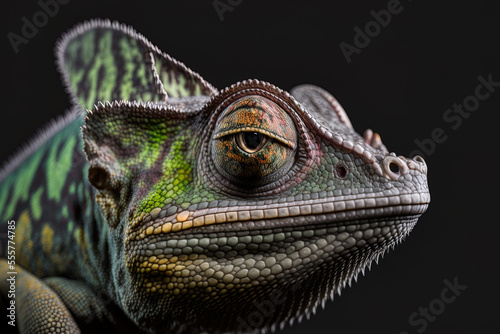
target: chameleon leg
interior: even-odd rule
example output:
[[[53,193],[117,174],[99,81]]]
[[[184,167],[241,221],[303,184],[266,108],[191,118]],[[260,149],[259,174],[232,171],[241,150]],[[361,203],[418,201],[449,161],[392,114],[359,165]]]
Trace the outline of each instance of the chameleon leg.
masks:
[[[52,333],[56,332],[73,333],[80,333],[78,326],[67,308],[55,292],[41,280],[16,264],[17,273],[15,283],[16,318],[20,333]],[[0,281],[0,292],[3,298],[6,298],[10,288],[10,284],[4,276]],[[7,260],[0,258],[0,271],[4,273],[9,272]]]
[[[84,332],[88,332],[92,330],[107,331],[114,332],[112,331],[128,332],[132,329],[136,329],[135,325],[131,323],[112,301],[109,295],[104,292],[97,293],[86,284],[84,282],[68,279],[61,277],[49,277],[44,279],[44,282],[54,290],[71,312],[75,318],[80,328]]]

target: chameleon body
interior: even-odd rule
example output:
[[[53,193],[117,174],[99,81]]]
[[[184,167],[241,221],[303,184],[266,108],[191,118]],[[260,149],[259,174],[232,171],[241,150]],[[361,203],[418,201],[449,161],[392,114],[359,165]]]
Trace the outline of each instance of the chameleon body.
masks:
[[[16,296],[17,319],[20,332],[85,331],[94,328],[148,333],[250,332],[275,329],[309,316],[369,265],[408,234],[430,202],[425,163],[421,157],[407,158],[388,152],[378,135],[367,129],[363,136],[356,133],[340,104],[328,92],[311,85],[298,86],[288,93],[270,84],[256,80],[243,81],[219,91],[181,63],[171,58],[129,27],[104,20],[94,20],[78,26],[61,38],[57,48],[58,65],[73,104],[71,111],[52,124],[0,172],[0,214],[2,231],[7,231],[7,224],[15,224]],[[1,238],[1,272],[8,272],[7,238]],[[7,302],[8,282],[3,279],[0,285],[3,300]]]

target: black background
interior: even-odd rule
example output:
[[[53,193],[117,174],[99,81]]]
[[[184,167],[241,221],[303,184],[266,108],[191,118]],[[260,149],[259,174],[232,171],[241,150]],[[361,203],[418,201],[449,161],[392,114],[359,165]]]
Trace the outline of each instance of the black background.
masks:
[[[434,128],[442,128],[447,140],[437,145],[431,154],[424,155],[428,165],[432,203],[409,237],[355,284],[309,320],[285,329],[282,333],[299,333],[316,331],[332,333],[416,333],[422,327],[409,324],[409,315],[439,298],[445,286],[443,281],[456,279],[468,288],[426,327],[424,333],[473,333],[498,332],[499,300],[498,282],[499,248],[498,190],[499,184],[498,114],[500,110],[500,88],[479,106],[456,130],[443,120],[444,111],[474,94],[480,74],[485,78],[491,73],[494,81],[500,82],[500,18],[491,1],[466,1],[445,3],[401,0],[402,9],[348,64],[339,46],[341,42],[354,43],[354,27],[364,28],[373,19],[369,11],[386,9],[388,1],[365,1],[329,3],[316,1],[298,2],[243,1],[220,19],[210,1],[154,1],[125,2],[73,0],[66,4],[15,54],[7,38],[9,31],[20,35],[23,15],[30,20],[42,8],[34,1],[11,1],[3,3],[2,38],[3,94],[0,123],[0,162],[4,160],[43,124],[70,106],[54,64],[53,49],[58,36],[78,22],[95,17],[115,19],[132,26],[169,54],[197,72],[219,89],[241,80],[252,78],[268,81],[285,90],[302,83],[316,84],[331,92],[342,103],[358,133],[369,127],[380,133],[387,147],[398,154],[407,155],[417,148],[414,140],[429,139]]]

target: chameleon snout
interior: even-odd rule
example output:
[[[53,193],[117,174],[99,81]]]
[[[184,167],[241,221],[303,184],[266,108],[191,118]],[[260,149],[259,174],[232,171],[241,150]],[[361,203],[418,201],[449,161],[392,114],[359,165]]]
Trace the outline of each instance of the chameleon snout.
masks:
[[[383,171],[383,176],[391,180],[397,181],[401,176],[408,174],[411,170],[415,170],[425,175],[427,174],[427,166],[424,159],[420,156],[416,156],[412,159],[401,156],[397,157],[394,153],[392,153],[385,157],[381,163],[382,173]]]

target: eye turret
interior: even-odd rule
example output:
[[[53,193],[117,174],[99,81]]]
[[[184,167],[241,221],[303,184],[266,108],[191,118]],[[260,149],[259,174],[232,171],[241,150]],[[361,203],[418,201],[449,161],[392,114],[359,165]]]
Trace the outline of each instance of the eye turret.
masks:
[[[261,96],[252,95],[244,97],[232,103],[220,115],[215,128],[211,148],[213,160],[218,171],[224,176],[237,183],[243,183],[247,185],[256,184],[262,185],[268,177],[277,173],[286,173],[294,161],[295,152],[297,145],[297,132],[293,120],[284,110],[271,100]]]

